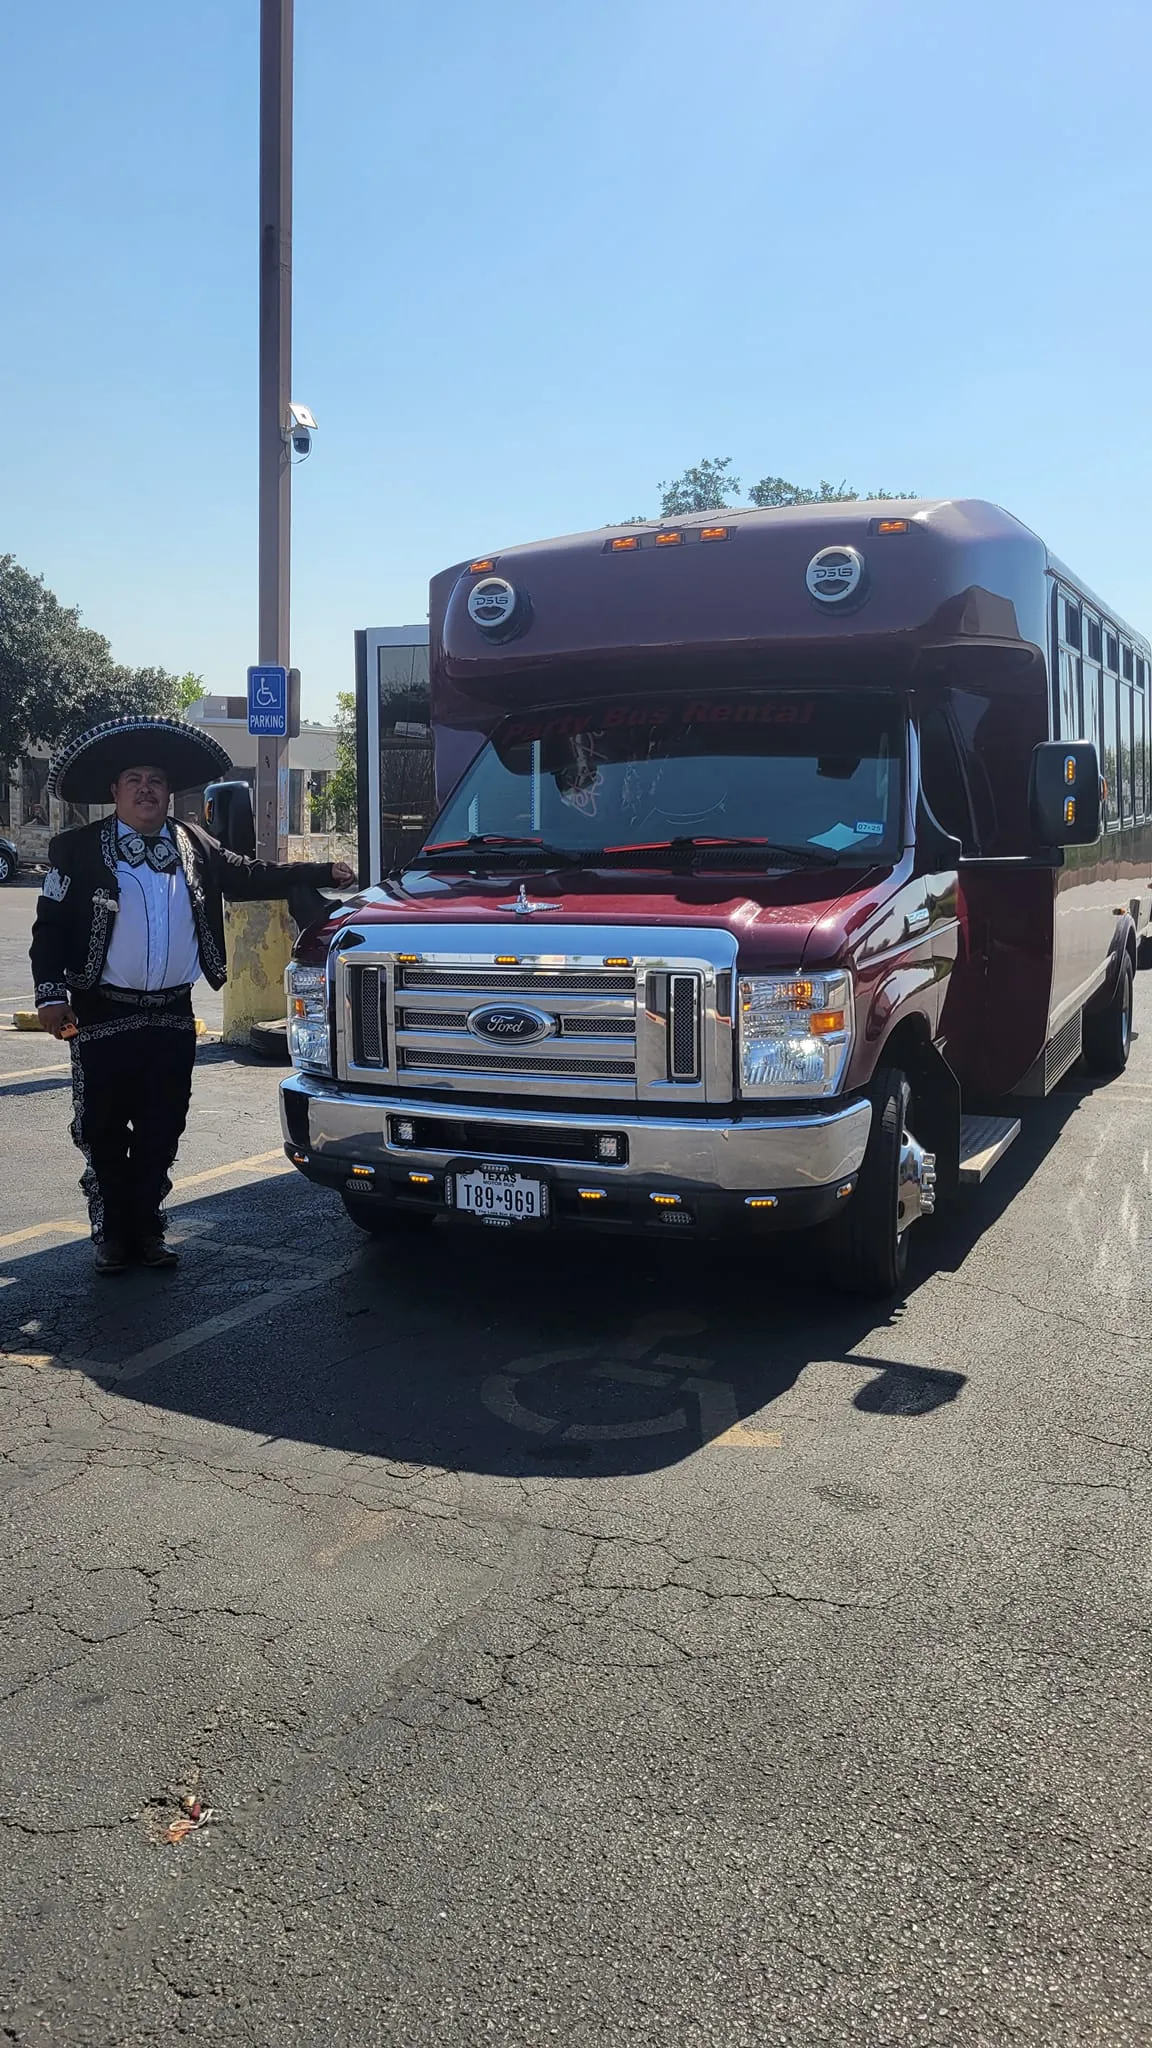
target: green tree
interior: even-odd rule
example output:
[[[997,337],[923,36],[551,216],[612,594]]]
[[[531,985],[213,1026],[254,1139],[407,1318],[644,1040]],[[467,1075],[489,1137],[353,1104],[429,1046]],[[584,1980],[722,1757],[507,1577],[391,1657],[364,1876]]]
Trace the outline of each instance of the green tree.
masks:
[[[676,478],[658,485],[661,501],[661,517],[667,518],[728,507],[741,488],[739,479],[729,475],[732,458],[703,458],[699,465],[688,468]]]
[[[11,554],[0,556],[0,771],[10,771],[35,741],[54,748],[72,733],[98,721],[132,712],[171,713],[175,707],[176,678],[161,668],[133,668],[114,663],[106,637],[80,624],[79,609],[62,605],[41,578],[20,566]]]
[[[356,709],[354,692],[339,692],[337,698],[336,739],[337,766],[318,795],[313,789],[311,804],[313,829],[347,832],[355,829],[357,812],[356,725]]]
[[[192,704],[198,701],[206,694],[203,676],[187,671],[176,680],[174,688],[174,704],[176,709],[182,713],[188,710]]]
[[[765,477],[751,487],[748,494],[751,503],[761,508],[770,508],[862,500],[869,501],[886,501],[899,498],[914,498],[916,493],[879,490],[860,492],[843,481],[837,486],[823,479],[817,489],[799,486],[779,477]]]

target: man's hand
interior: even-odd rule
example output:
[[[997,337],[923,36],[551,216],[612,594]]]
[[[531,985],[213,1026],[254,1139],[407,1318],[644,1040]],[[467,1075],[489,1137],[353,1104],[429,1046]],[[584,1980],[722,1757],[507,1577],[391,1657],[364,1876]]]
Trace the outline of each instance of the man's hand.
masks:
[[[78,1021],[72,1007],[66,1003],[53,1003],[39,1006],[37,1014],[42,1028],[58,1040],[74,1037]]]
[[[342,862],[332,863],[331,874],[333,887],[343,889],[355,887],[357,879],[356,872],[347,864]]]

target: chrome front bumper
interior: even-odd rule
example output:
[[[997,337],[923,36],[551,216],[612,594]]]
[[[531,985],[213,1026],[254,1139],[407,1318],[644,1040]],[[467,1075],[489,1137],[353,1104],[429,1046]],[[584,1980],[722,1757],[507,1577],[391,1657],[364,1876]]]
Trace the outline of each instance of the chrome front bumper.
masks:
[[[398,1169],[442,1171],[450,1160],[466,1157],[520,1161],[547,1168],[550,1178],[574,1184],[589,1180],[590,1161],[563,1155],[588,1134],[614,1133],[627,1135],[627,1164],[598,1163],[593,1170],[604,1184],[667,1184],[703,1192],[813,1190],[834,1187],[856,1173],[866,1152],[872,1105],[864,1098],[814,1113],[730,1120],[719,1117],[662,1118],[606,1112],[588,1115],[499,1104],[481,1107],[341,1088],[321,1077],[295,1072],[281,1084],[281,1114],[286,1144],[296,1163],[335,1173],[358,1165],[391,1174]],[[399,1145],[390,1140],[388,1118],[411,1117],[423,1133],[419,1145]],[[532,1150],[519,1152],[507,1142],[510,1126],[532,1134]],[[442,1147],[427,1142],[438,1119],[446,1129]],[[540,1145],[549,1133],[557,1134],[555,1155]],[[486,1135],[499,1125],[499,1141]]]

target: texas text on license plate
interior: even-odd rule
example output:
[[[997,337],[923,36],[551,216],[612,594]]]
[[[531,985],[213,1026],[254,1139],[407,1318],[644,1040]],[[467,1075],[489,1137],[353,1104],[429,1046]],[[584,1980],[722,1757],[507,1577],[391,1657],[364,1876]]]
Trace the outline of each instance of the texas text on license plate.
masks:
[[[523,1174],[513,1167],[496,1164],[456,1169],[454,1202],[457,1210],[481,1221],[499,1226],[546,1222],[548,1214],[548,1187],[543,1180]]]

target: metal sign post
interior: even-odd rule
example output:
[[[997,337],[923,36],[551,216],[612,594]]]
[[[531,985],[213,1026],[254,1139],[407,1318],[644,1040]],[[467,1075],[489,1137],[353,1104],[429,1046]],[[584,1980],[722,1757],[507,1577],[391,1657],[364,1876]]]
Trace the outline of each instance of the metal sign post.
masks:
[[[259,586],[258,653],[261,669],[288,671],[290,634],[291,458],[284,431],[289,415],[291,374],[292,236],[293,0],[261,0],[260,34],[259,435]],[[287,819],[280,819],[280,792],[287,779],[288,743],[286,722],[258,732],[256,791],[257,853],[262,859],[284,859]]]

